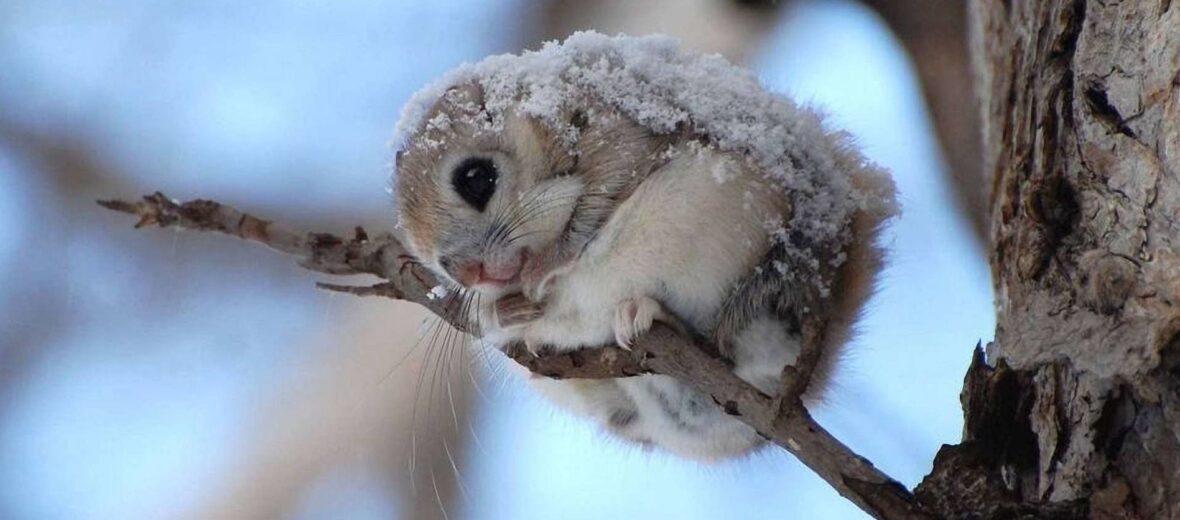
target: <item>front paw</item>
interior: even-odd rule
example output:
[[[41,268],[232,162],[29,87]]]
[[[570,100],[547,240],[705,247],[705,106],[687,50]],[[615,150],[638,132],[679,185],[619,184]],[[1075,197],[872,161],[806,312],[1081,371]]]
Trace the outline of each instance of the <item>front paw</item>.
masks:
[[[504,296],[495,302],[495,317],[499,328],[504,329],[526,324],[542,317],[543,313],[541,306],[531,301],[519,292]]]
[[[554,282],[573,268],[573,255],[567,253],[561,248],[554,246],[528,257],[523,266],[520,275],[522,293],[535,302],[543,301],[548,294]]]
[[[622,348],[630,350],[634,339],[651,328],[655,320],[672,323],[673,321],[658,301],[646,296],[625,299],[615,307],[613,327],[617,344]]]

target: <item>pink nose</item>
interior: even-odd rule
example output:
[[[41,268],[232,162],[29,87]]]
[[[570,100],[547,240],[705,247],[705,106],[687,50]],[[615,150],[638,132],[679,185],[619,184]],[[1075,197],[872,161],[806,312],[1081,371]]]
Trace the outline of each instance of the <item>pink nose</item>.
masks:
[[[461,266],[457,274],[458,281],[465,286],[470,287],[482,282],[484,278],[484,264],[480,261],[472,261]]]

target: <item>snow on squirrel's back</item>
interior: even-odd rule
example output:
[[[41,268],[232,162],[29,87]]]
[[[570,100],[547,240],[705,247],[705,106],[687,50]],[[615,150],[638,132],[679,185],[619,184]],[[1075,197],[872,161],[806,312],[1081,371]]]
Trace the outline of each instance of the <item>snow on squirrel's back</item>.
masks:
[[[884,171],[868,162],[850,143],[845,133],[825,129],[819,113],[763,88],[755,75],[720,56],[683,50],[676,39],[663,36],[611,37],[594,32],[577,32],[562,42],[546,42],[540,50],[492,56],[474,64],[462,65],[416,93],[404,109],[397,126],[397,138],[401,143],[421,129],[433,104],[451,87],[476,81],[484,90],[486,110],[494,116],[515,109],[547,123],[560,132],[576,132],[557,116],[570,104],[588,96],[619,111],[658,135],[686,129],[721,150],[745,154],[769,176],[789,190],[793,207],[790,222],[767,222],[768,231],[784,244],[797,265],[819,270],[818,261],[804,248],[792,246],[791,235],[807,237],[806,243],[847,242],[849,221],[857,209],[881,215],[896,214],[892,183]],[[807,273],[783,273],[785,277],[801,276],[827,286]],[[854,186],[853,173],[874,180]]]

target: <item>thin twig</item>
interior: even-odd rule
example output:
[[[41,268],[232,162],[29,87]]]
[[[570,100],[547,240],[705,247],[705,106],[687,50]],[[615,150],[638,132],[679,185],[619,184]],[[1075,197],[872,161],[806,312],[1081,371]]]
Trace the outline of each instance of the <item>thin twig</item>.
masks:
[[[726,412],[754,428],[764,437],[792,453],[843,495],[872,516],[884,519],[930,518],[907,489],[834,438],[812,418],[799,399],[815,364],[815,348],[805,348],[797,370],[784,372],[787,377],[782,398],[769,396],[737,377],[725,363],[705,353],[718,351],[715,346],[695,344],[666,325],[658,324],[636,339],[631,351],[609,346],[559,354],[535,355],[518,345],[507,348],[507,355],[536,374],[554,378],[618,378],[650,373],[667,375],[690,384],[712,397]],[[340,275],[370,274],[387,280],[369,287],[318,283],[324,289],[366,296],[382,296],[419,303],[460,329],[467,321],[445,305],[442,298],[431,298],[437,279],[413,259],[395,236],[387,232],[372,238],[359,227],[351,240],[324,233],[300,233],[213,201],[201,200],[180,203],[158,192],[134,203],[117,200],[98,201],[106,208],[139,216],[137,227],[153,226],[218,232],[253,241],[299,259],[300,266],[318,272]],[[805,327],[805,341],[819,342],[819,332]]]
[[[355,228],[353,238],[347,239],[332,234],[300,232],[211,200],[199,199],[182,203],[157,192],[134,202],[115,200],[101,200],[97,203],[108,209],[138,216],[135,228],[154,227],[218,232],[261,244],[276,251],[295,257],[301,267],[317,272],[336,275],[369,274],[388,281],[371,287],[347,289],[342,285],[328,284],[323,289],[370,295],[380,295],[418,303],[437,315],[446,317],[454,314],[454,309],[447,309],[443,298],[432,298],[432,289],[440,283],[435,276],[417,262],[393,234],[383,233],[371,237],[360,227]],[[455,325],[460,322],[452,315],[448,321]]]
[[[404,294],[393,282],[384,282],[368,286],[363,286],[336,284],[323,282],[316,282],[316,287],[323,290],[346,293],[356,296],[372,296],[385,297],[393,299],[406,299]]]

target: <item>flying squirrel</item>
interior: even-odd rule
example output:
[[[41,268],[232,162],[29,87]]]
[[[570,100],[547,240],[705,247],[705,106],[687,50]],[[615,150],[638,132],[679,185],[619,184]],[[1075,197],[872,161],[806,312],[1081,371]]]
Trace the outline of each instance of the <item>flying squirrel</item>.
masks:
[[[516,342],[563,351],[614,344],[625,346],[661,319],[716,346],[738,376],[771,396],[779,390],[783,368],[799,358],[804,321],[823,317],[821,355],[804,399],[819,400],[883,262],[877,239],[881,227],[897,213],[892,179],[851,146],[845,134],[828,130],[817,113],[763,89],[755,76],[720,57],[681,50],[676,41],[665,37],[610,37],[585,31],[524,54],[494,56],[456,70],[419,92],[403,112],[393,185],[399,227],[411,252],[455,291],[479,297],[463,308],[484,342],[501,348]],[[594,420],[615,437],[697,460],[717,460],[747,454],[764,442],[760,435],[686,383],[661,374],[598,380],[555,380],[529,374],[532,386],[563,408]],[[516,320],[513,301],[541,312]]]

